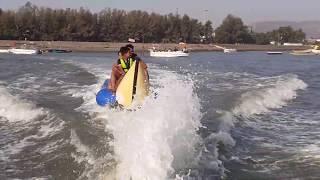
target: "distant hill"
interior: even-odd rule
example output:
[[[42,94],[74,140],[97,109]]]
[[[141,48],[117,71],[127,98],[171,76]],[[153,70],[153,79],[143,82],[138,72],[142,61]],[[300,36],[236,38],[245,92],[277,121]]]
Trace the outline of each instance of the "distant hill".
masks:
[[[291,26],[295,29],[299,29],[301,28],[306,34],[308,38],[312,38],[310,37],[316,38],[320,38],[320,21],[303,21],[299,22],[289,21],[267,21],[263,22],[258,22],[254,24],[253,25],[254,30],[257,32],[266,32],[271,31],[278,28],[282,26]]]

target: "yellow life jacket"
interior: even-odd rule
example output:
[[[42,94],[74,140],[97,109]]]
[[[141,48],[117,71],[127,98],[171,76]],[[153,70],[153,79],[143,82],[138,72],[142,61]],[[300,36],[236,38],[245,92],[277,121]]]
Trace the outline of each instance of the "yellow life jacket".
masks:
[[[121,58],[120,61],[121,66],[124,71],[127,72],[128,72],[130,68],[133,64],[133,59],[131,58],[128,59],[127,62]],[[128,62],[129,60],[129,64]]]

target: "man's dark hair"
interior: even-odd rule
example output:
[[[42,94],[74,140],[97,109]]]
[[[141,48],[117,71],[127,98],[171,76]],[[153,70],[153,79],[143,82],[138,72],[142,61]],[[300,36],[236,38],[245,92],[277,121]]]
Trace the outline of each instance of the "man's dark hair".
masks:
[[[120,52],[121,55],[123,55],[129,52],[131,50],[127,47],[121,47],[119,52]]]
[[[134,46],[132,44],[128,44],[124,47],[127,47],[133,50],[134,50]]]

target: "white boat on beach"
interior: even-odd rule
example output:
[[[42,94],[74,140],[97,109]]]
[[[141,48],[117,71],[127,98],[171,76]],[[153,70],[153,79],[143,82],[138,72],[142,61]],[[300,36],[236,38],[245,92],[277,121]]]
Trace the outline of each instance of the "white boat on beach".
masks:
[[[311,49],[307,49],[309,50],[305,50],[293,51],[289,53],[292,55],[299,56],[314,55],[315,55],[312,51]]]
[[[294,53],[299,54],[299,53],[303,54],[308,53],[312,53],[312,49],[308,49],[306,50],[302,50],[292,51],[292,53]]]
[[[269,55],[282,55],[283,53],[284,52],[276,51],[270,51],[266,53]]]
[[[316,46],[310,51],[313,53],[317,55],[320,55],[320,46]]]
[[[161,46],[156,44],[153,45],[152,49],[149,49],[150,55],[152,57],[164,57],[168,58],[179,57],[188,57],[190,55],[189,52],[187,48],[187,44],[183,42],[180,42],[179,44],[172,49],[161,48]]]
[[[297,56],[305,56],[316,55],[314,53],[310,52],[305,53],[299,52],[290,52],[289,54]]]
[[[8,52],[14,54],[28,55],[39,54],[40,54],[40,51],[36,49],[26,49],[12,48],[13,49],[9,49]]]
[[[228,54],[229,53],[233,53],[237,52],[237,49],[233,48],[228,48],[217,45],[213,45],[217,48],[223,50],[223,52]]]
[[[237,49],[233,49],[225,48],[223,49],[224,53],[233,53],[237,52]]]
[[[313,49],[310,49],[298,51],[293,51],[289,54],[296,55],[320,55],[320,46],[316,45]]]
[[[0,49],[0,53],[9,53],[9,50],[7,49]]]
[[[186,51],[169,51],[171,50],[165,51],[159,51],[152,49],[148,50],[150,51],[150,56],[153,57],[185,57],[189,56],[189,53]]]
[[[320,55],[320,50],[312,49],[312,53],[318,55]]]

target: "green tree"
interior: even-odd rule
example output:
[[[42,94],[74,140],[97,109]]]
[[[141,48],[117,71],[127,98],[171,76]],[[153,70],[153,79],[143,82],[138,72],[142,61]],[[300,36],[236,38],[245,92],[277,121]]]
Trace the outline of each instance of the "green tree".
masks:
[[[154,13],[150,14],[144,11],[127,11],[115,9],[105,9],[96,14],[84,8],[76,9],[54,9],[35,6],[29,2],[16,11],[4,10],[0,9],[0,39],[16,39],[41,40],[57,40],[80,41],[108,41],[125,42],[130,38],[134,38],[142,40],[146,42],[163,42],[161,41],[174,42],[185,41],[189,43],[198,43],[200,35],[212,34],[212,26],[210,21],[204,24],[186,15],[183,16],[170,14],[166,15],[162,15]]]
[[[204,25],[204,30],[203,34],[206,38],[206,40],[209,44],[210,43],[213,41],[213,37],[212,36],[214,31],[213,30],[212,23],[211,21],[207,21]]]
[[[295,30],[291,27],[290,26],[286,26],[284,27],[280,27],[279,29],[271,31],[271,32],[266,33],[270,40],[282,43],[300,43],[304,41],[306,36],[304,32],[300,29],[299,30]]]
[[[256,44],[261,45],[265,45],[270,44],[270,38],[267,33],[256,33],[255,36]]]
[[[247,25],[246,27],[241,19],[241,18],[233,16],[234,15],[228,15],[224,20],[221,26],[218,27],[215,32],[215,37],[217,42],[222,43],[227,43],[231,44],[238,43],[251,43],[253,40],[253,38],[249,31]]]

